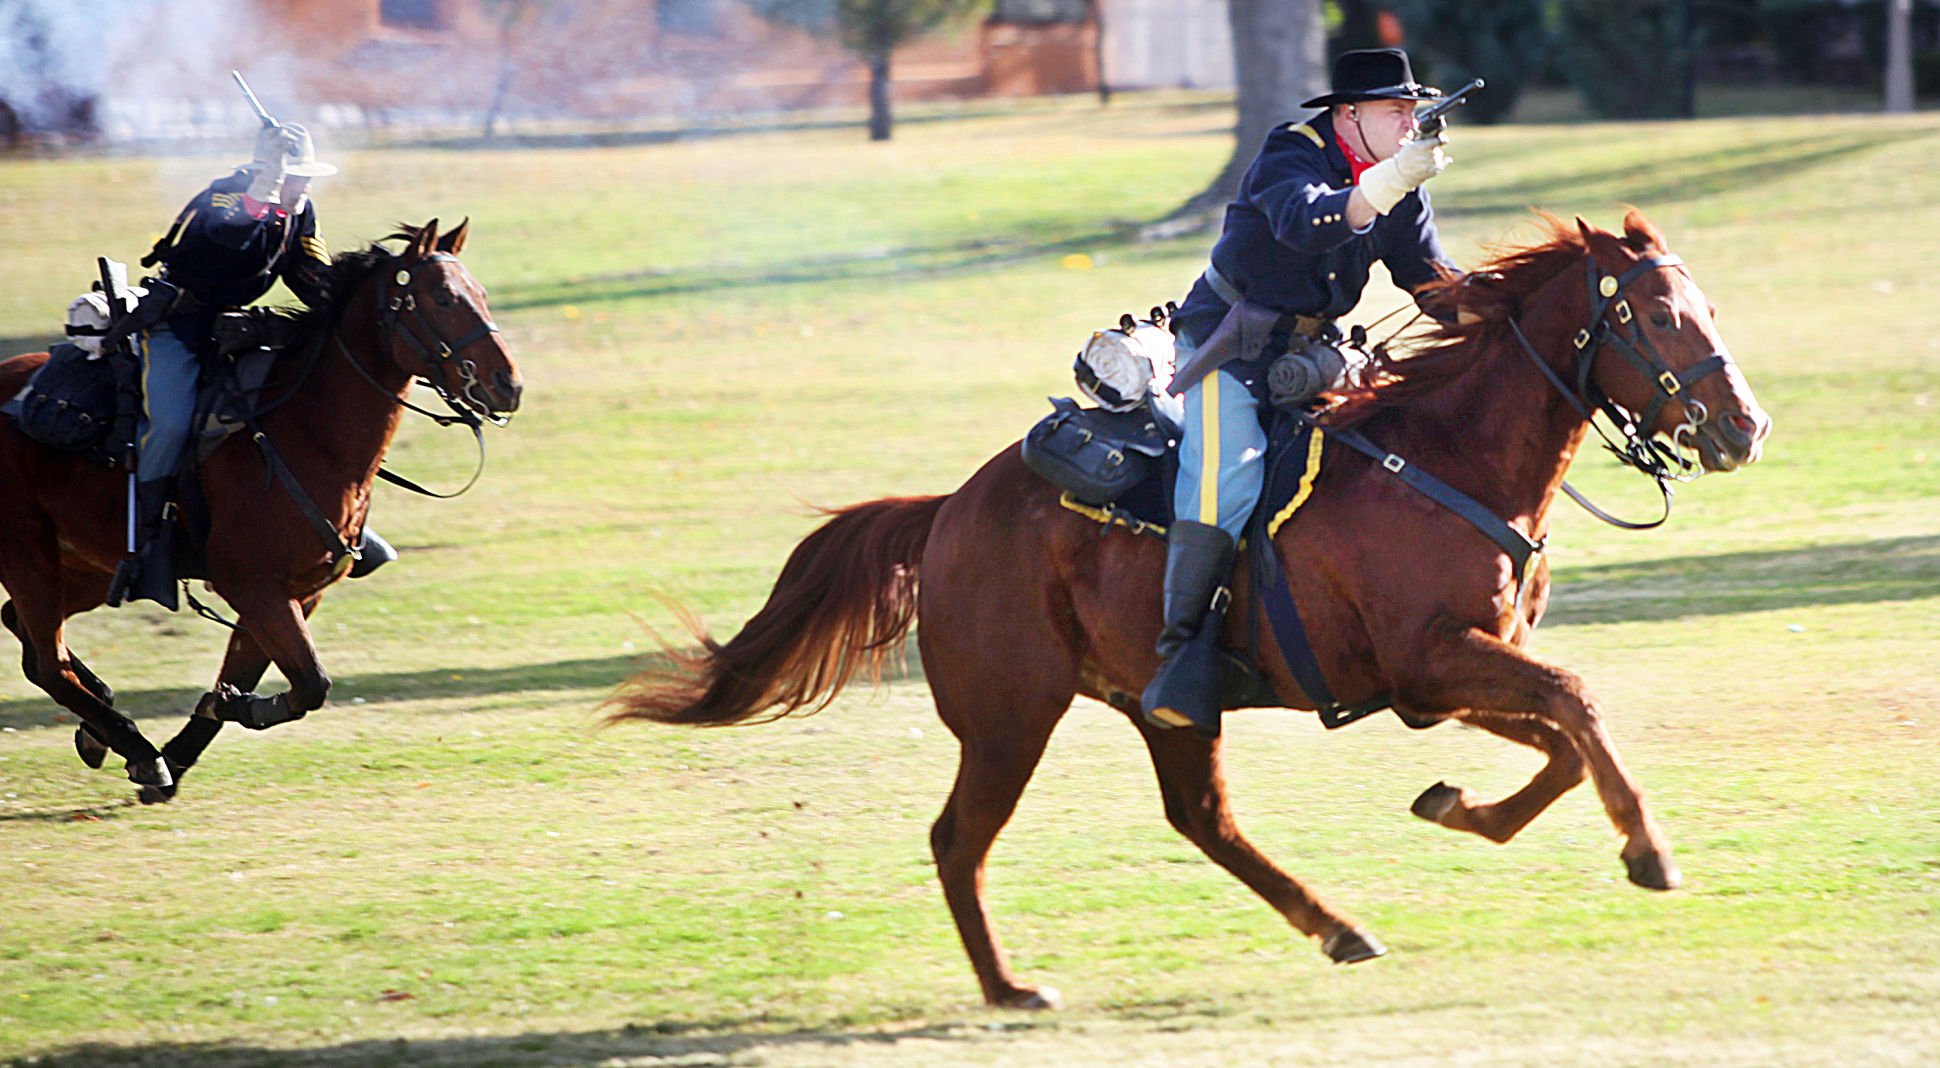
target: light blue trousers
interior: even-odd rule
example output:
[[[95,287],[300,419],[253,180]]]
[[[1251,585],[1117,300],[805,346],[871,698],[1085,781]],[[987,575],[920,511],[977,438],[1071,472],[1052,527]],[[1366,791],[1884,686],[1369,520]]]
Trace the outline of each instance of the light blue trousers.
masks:
[[[1208,375],[1184,393],[1184,430],[1180,448],[1180,468],[1175,488],[1174,507],[1177,518],[1217,526],[1238,540],[1262,493],[1267,440],[1258,417],[1259,403],[1251,391],[1234,376],[1221,369]]]
[[[148,331],[140,342],[143,412],[137,426],[138,482],[150,482],[172,475],[190,436],[199,367],[199,358],[164,326]]]

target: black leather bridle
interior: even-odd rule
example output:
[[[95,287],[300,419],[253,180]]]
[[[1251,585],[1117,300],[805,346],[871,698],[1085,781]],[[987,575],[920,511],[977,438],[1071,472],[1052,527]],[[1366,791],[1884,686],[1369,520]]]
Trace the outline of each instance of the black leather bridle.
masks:
[[[469,481],[451,493],[439,493],[381,467],[376,477],[412,492],[443,499],[459,496],[476,483],[486,462],[481,423],[488,421],[499,427],[509,423],[509,416],[478,414],[479,408],[490,414],[494,409],[480,391],[475,362],[458,356],[464,349],[500,331],[496,324],[481,314],[481,323],[456,341],[447,340],[418,310],[416,294],[412,290],[418,271],[430,263],[459,261],[455,255],[439,252],[423,257],[408,267],[398,266],[389,284],[379,282],[377,324],[386,352],[393,351],[401,338],[415,352],[422,367],[412,375],[426,382],[454,414],[444,415],[421,407],[387,390],[352,354],[339,333],[335,339],[339,351],[365,381],[396,404],[433,420],[442,427],[461,423],[473,432],[479,460]],[[456,357],[464,399],[454,396],[442,383],[442,370]]]
[[[495,323],[481,315],[481,323],[456,341],[447,340],[418,310],[416,294],[411,291],[417,272],[428,265],[441,262],[458,262],[456,255],[440,252],[422,258],[408,268],[400,266],[391,280],[396,287],[387,294],[387,285],[380,283],[378,294],[380,306],[377,324],[388,346],[401,339],[415,352],[423,367],[419,374],[458,415],[462,423],[478,420],[477,409],[492,412],[492,406],[479,390],[476,363],[458,356],[464,349],[500,331]],[[446,390],[441,380],[444,369],[454,358],[458,358],[457,368],[463,384],[463,405]],[[484,417],[500,427],[509,422],[509,417],[490,415]],[[413,408],[446,424],[449,418]]]
[[[1683,265],[1682,257],[1668,254],[1642,258],[1619,275],[1603,274],[1593,256],[1586,259],[1590,304],[1589,323],[1572,338],[1575,351],[1574,387],[1567,385],[1531,343],[1515,318],[1508,320],[1515,338],[1543,375],[1603,438],[1605,447],[1623,463],[1654,478],[1664,498],[1664,515],[1652,522],[1638,523],[1619,519],[1602,510],[1565,482],[1562,489],[1574,500],[1602,521],[1627,529],[1650,529],[1669,519],[1673,481],[1689,481],[1703,472],[1702,467],[1679,451],[1685,434],[1693,434],[1710,416],[1703,403],[1689,396],[1691,386],[1728,366],[1730,357],[1717,351],[1679,371],[1668,366],[1643,331],[1631,304],[1621,296],[1628,285],[1648,272]],[[1640,416],[1612,400],[1592,381],[1596,357],[1606,344],[1635,366],[1656,390]],[[1657,440],[1651,430],[1666,405],[1681,397],[1686,421],[1676,429],[1669,444]],[[1593,418],[1597,410],[1607,415],[1622,437],[1619,443]]]

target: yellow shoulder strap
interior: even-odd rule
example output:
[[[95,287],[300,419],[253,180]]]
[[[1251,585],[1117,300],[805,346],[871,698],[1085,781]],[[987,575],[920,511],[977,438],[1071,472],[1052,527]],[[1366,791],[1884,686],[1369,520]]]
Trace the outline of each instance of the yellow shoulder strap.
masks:
[[[1289,123],[1286,129],[1290,132],[1301,134],[1310,140],[1315,146],[1324,148],[1324,142],[1320,135],[1309,125],[1304,123],[1296,124]]]

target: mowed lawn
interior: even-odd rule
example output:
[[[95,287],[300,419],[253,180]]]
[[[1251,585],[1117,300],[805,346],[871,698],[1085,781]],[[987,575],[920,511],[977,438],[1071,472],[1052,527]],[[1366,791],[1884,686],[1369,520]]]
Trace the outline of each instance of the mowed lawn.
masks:
[[[1564,504],[1551,542],[1557,590],[1538,652],[1585,676],[1676,848],[1688,886],[1661,896],[1628,886],[1593,791],[1575,790],[1513,843],[1500,847],[1413,819],[1407,804],[1438,778],[1500,797],[1535,770],[1532,754],[1461,727],[1411,733],[1388,716],[1330,734],[1304,713],[1232,716],[1226,756],[1242,824],[1257,844],[1388,942],[1389,958],[1338,968],[1166,826],[1136,735],[1115,712],[1078,703],[990,863],[994,916],[1019,971],[1066,994],[1062,1014],[985,1011],[931,873],[927,834],[956,766],[917,667],[881,690],[858,688],[817,717],[737,730],[595,729],[597,704],[676,627],[662,596],[695,608],[723,635],[752,613],[818,505],[952,489],[1067,392],[1069,357],[1093,328],[1183,293],[1210,240],[1139,241],[1136,230],[1196,190],[1225,159],[1226,104],[1204,96],[917,112],[882,146],[849,129],[783,130],[589,147],[322,149],[345,173],[320,185],[326,235],[341,249],[407,221],[473,219],[469,263],[524,368],[527,399],[473,493],[439,503],[380,488],[374,521],[405,553],[399,564],[327,597],[314,626],[336,689],[326,710],[266,734],[224,733],[169,807],[139,808],[118,768],[85,770],[57,708],[10,670],[0,675],[0,1058],[44,1065],[1611,1064],[1940,1064],[1940,288],[1930,264],[1940,205],[1940,115],[1456,129],[1451,169],[1432,186],[1451,252],[1472,263],[1485,243],[1530,237],[1529,206],[1616,226],[1626,202],[1644,208],[1688,261],[1777,429],[1759,466],[1685,487],[1666,529],[1623,534]],[[133,261],[223,158],[0,160],[0,339],[44,340],[102,252]],[[69,636],[155,741],[171,735],[214,672],[224,636],[208,623],[142,608],[77,619]],[[403,473],[450,487],[470,473],[469,441],[412,423],[393,454]],[[1626,515],[1655,514],[1649,485],[1587,453],[1572,480]],[[1377,284],[1357,318],[1368,322],[1402,302]]]

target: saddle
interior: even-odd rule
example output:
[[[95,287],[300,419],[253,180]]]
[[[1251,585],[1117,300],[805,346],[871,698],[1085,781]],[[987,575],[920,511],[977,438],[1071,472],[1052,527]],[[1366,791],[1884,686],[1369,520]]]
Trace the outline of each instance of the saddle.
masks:
[[[1033,471],[1064,489],[1060,505],[1110,529],[1116,526],[1135,534],[1163,538],[1174,519],[1172,486],[1178,469],[1176,430],[1161,455],[1152,455],[1139,425],[1125,419],[1140,414],[1085,409],[1066,399],[1053,401],[1055,410],[1025,437],[1024,458]],[[1532,553],[1540,550],[1456,490],[1379,449],[1354,430],[1326,430],[1304,413],[1276,410],[1268,426],[1268,464],[1262,496],[1247,526],[1247,541],[1263,547],[1312,495],[1328,440],[1380,461],[1383,470],[1473,523],[1510,553],[1519,574]],[[1326,680],[1275,551],[1247,553],[1252,599],[1300,688],[1317,709],[1322,725],[1333,730],[1390,708],[1391,696],[1381,695],[1349,705],[1336,699]],[[1263,675],[1257,641],[1246,650],[1224,648],[1221,702],[1225,709],[1288,706]],[[1442,721],[1397,713],[1408,726],[1422,730]],[[1115,706],[1122,697],[1127,712],[1138,714],[1136,696],[1112,695]],[[1113,477],[1098,478],[1100,468]]]
[[[14,418],[24,436],[52,449],[87,454],[105,466],[118,466],[122,461],[119,449],[110,440],[117,409],[114,357],[100,358],[71,343],[58,343],[50,347],[48,360],[15,396],[0,405],[0,413]],[[260,347],[211,363],[200,378],[194,424],[197,462],[205,458],[227,437],[242,429],[259,407],[263,389],[277,352]]]
[[[106,467],[121,467],[128,451],[113,433],[118,405],[115,361],[126,356],[95,357],[74,344],[60,343],[51,347],[48,360],[16,395],[0,407],[0,415],[13,417],[24,436],[52,449],[81,454]],[[205,546],[210,522],[198,475],[200,465],[225,439],[248,426],[262,406],[262,392],[278,353],[270,348],[257,347],[207,363],[198,384],[192,451],[186,449],[173,494],[186,535],[173,540],[173,566],[176,577],[186,579],[206,578]]]

